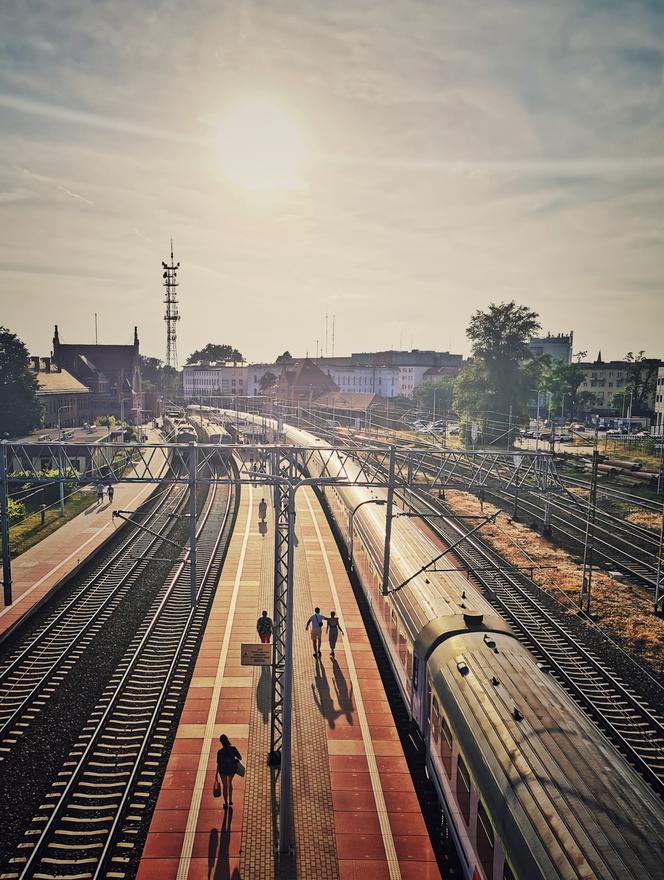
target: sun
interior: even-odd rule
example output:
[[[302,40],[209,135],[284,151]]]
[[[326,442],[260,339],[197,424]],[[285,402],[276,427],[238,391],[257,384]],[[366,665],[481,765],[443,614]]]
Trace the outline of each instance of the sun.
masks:
[[[219,123],[219,160],[222,173],[231,182],[246,189],[258,191],[285,189],[301,189],[304,184],[305,147],[301,132],[293,116],[276,100],[268,96],[254,95],[239,99],[229,107]]]

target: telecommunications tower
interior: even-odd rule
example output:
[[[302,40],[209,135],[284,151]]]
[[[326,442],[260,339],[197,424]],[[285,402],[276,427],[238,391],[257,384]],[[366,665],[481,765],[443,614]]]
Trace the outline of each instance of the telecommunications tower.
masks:
[[[166,345],[166,365],[178,369],[177,346],[177,335],[176,331],[177,323],[180,319],[178,311],[177,290],[178,285],[177,278],[177,271],[180,266],[180,262],[174,263],[173,242],[171,238],[170,265],[162,261],[163,275],[163,285],[165,289],[165,297],[164,302],[166,306],[164,318],[166,325],[167,340]]]

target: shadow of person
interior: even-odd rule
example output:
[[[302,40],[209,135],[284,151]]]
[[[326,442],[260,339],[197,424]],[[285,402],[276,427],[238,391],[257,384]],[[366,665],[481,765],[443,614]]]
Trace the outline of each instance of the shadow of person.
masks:
[[[271,680],[270,667],[266,666],[262,666],[260,675],[256,689],[256,705],[260,713],[264,724],[268,723],[271,704]]]
[[[340,666],[336,659],[333,662],[333,668],[334,686],[340,709],[339,715],[345,715],[348,724],[353,725],[354,721],[353,714],[354,713],[352,683],[349,691],[347,683]]]
[[[261,536],[265,536],[266,535],[268,531],[268,527],[267,522],[263,521],[259,521],[259,532]]]
[[[311,685],[314,702],[316,706],[327,721],[330,729],[334,729],[336,720],[341,713],[335,709],[324,665],[319,658],[316,658],[315,682]]]
[[[235,869],[231,875],[229,854],[230,850],[231,832],[233,809],[230,808],[224,812],[224,817],[219,835],[219,846],[213,880],[233,880],[240,875]]]
[[[208,850],[208,869],[207,873],[208,879],[210,878],[216,861],[217,849],[219,834],[216,828],[212,828],[209,835]]]

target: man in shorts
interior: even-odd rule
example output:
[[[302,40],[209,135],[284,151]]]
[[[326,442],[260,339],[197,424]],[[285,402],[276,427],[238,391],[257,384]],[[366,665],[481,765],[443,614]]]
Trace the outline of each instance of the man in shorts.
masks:
[[[307,622],[305,629],[309,629],[311,626],[311,635],[313,646],[313,657],[321,657],[321,641],[323,624],[326,619],[320,612],[320,608],[316,607],[313,614]]]

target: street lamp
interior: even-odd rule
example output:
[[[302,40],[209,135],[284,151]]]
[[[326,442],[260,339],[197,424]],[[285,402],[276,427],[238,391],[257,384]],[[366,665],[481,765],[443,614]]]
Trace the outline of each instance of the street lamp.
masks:
[[[124,405],[125,401],[133,401],[133,397],[122,397],[120,401],[121,412],[120,415],[121,424],[124,424]]]
[[[70,409],[72,409],[72,405],[64,405],[59,407],[57,411],[57,416],[58,438],[62,439],[61,421],[60,414],[63,411]]]
[[[351,512],[349,520],[350,542],[348,561],[349,561],[351,571],[354,571],[353,551],[354,537],[354,517],[359,508],[367,504],[371,504],[371,503],[383,506],[387,504],[387,499],[369,499],[359,503]]]

